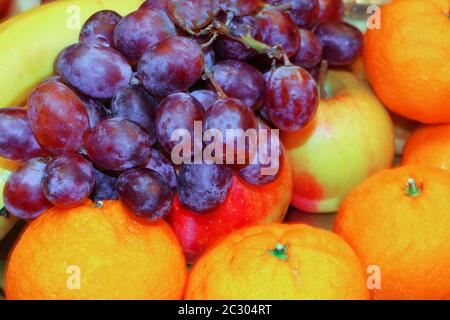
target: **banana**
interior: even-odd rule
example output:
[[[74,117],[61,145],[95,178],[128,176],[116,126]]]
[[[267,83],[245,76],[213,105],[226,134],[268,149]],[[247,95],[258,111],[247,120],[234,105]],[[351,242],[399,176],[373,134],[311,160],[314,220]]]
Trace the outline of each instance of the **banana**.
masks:
[[[113,10],[123,15],[127,14],[137,9],[144,0],[61,0],[38,7],[7,20],[0,25],[0,107],[18,106],[23,104],[33,87],[45,78],[53,74],[53,64],[60,51],[69,45],[77,42],[80,29],[85,21],[95,12],[106,9]]]

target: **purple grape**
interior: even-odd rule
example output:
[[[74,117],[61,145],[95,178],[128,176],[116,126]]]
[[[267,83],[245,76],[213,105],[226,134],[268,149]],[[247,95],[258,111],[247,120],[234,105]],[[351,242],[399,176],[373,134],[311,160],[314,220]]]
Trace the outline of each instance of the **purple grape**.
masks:
[[[93,191],[90,196],[91,199],[96,202],[106,200],[118,200],[117,182],[117,178],[111,175],[109,175],[94,168],[95,182],[95,186]]]
[[[215,50],[219,56],[223,59],[242,60],[248,60],[256,55],[256,51],[252,49],[247,47],[239,41],[231,38],[227,36],[220,36],[215,43]],[[234,37],[238,37],[245,36],[249,33],[252,37],[256,36],[258,26],[254,17],[250,16],[245,16],[241,17],[235,17],[232,21],[228,28],[230,33]]]
[[[45,151],[40,146],[37,142],[32,132],[27,116],[27,110],[24,108],[4,108],[0,110],[0,156],[10,159],[22,161],[45,155]]]
[[[202,49],[198,43],[186,37],[173,37],[161,41],[146,52],[141,59],[138,66],[137,78],[141,80],[144,86],[149,92],[155,96],[166,96],[173,93],[187,89],[200,79],[204,68],[204,55]]]
[[[258,40],[271,46],[280,45],[286,54],[291,58],[298,51],[300,43],[300,37],[297,26],[288,13],[272,9],[265,9],[256,15],[256,20],[258,24],[258,30],[255,38]]]
[[[179,173],[177,181],[177,186],[178,194],[181,204],[188,209],[198,213],[205,213],[213,210],[219,207],[225,200],[231,185],[232,179],[232,170],[228,167],[222,165],[212,164],[191,164],[189,165],[183,165]]]
[[[265,129],[267,134],[264,140],[262,134],[259,130],[259,142],[257,151],[253,156],[249,165],[239,170],[238,173],[240,177],[250,184],[258,186],[267,184],[276,180],[279,175],[280,174],[284,159],[284,153],[282,144],[278,137],[274,135],[271,129],[266,125],[261,122],[259,124],[259,129]],[[278,158],[274,163],[271,158],[276,156],[274,151],[277,150]]]
[[[215,64],[216,60],[216,54],[214,50],[213,50],[211,46],[207,46],[209,47],[203,48],[204,58],[204,65],[205,69],[210,70],[212,69]]]
[[[304,29],[300,29],[300,47],[298,51],[294,57],[293,56],[293,61],[295,64],[308,69],[313,67],[317,65],[321,61],[322,55],[322,46],[320,41],[314,33],[308,30]]]
[[[89,130],[89,117],[84,105],[78,96],[70,89],[62,83],[53,80],[42,83],[35,88],[28,99],[28,107],[27,114],[30,125],[34,135],[39,144],[45,149],[54,154],[65,154],[77,152],[83,146]]]
[[[145,91],[143,88],[134,86],[130,87],[124,88],[116,92],[116,94],[113,98],[111,104],[111,112],[113,117],[121,117],[137,123],[145,129],[149,135],[151,144],[156,143],[156,114],[158,107],[158,101]]]
[[[344,16],[345,8],[343,0],[319,0],[319,13],[316,20],[316,24],[322,23],[338,21],[342,20]]]
[[[158,173],[165,178],[168,183],[172,189],[176,189],[176,183],[177,176],[174,165],[172,163],[167,157],[156,149],[152,149],[151,153],[150,160],[146,163],[145,168],[150,169]]]
[[[97,99],[108,99],[112,97],[116,91],[124,87],[128,86],[132,76],[132,70],[124,56],[114,49],[92,44],[75,44],[65,49],[58,58],[58,70],[64,81],[84,94]]]
[[[150,47],[165,39],[176,35],[176,31],[175,27],[167,15],[165,11],[158,9],[152,9],[141,9],[131,13],[123,18],[118,24],[115,30],[114,37],[114,46],[133,62],[138,61],[146,51]]]
[[[222,135],[223,141],[215,141],[223,146],[223,156],[229,164],[242,164],[250,158],[251,149],[251,145],[248,139],[246,139],[242,150],[238,143],[241,138],[246,138],[238,134],[231,137],[227,135],[227,129],[242,130],[243,135],[249,130],[254,129],[256,134],[257,124],[254,113],[239,100],[230,98],[216,101],[207,111],[204,118],[204,131],[213,130],[219,130]]]
[[[86,21],[81,30],[79,39],[81,43],[88,43],[101,45],[107,47],[112,47],[114,43],[114,31],[118,22],[123,18],[119,14],[114,11],[108,10],[103,10],[95,13]]]
[[[190,93],[195,98],[202,104],[205,111],[207,111],[218,99],[218,97],[216,93],[210,90],[197,90]]]
[[[289,11],[294,21],[299,28],[310,28],[314,25],[319,14],[320,9],[319,0],[270,0],[272,1],[267,1],[269,4],[277,6],[280,5],[290,4],[290,8]]]
[[[95,185],[94,169],[91,163],[83,157],[79,155],[63,155],[57,157],[50,161],[44,171],[42,179],[42,185],[45,196],[55,206],[66,208],[73,208],[79,206],[86,201],[93,190]]]
[[[215,65],[211,73],[214,80],[221,88],[228,97],[239,99],[249,108],[256,110],[264,103],[264,88],[265,84],[263,76],[256,68],[244,62],[236,60],[225,60]]]
[[[181,28],[185,30],[190,30],[194,31],[199,30],[204,27],[211,23],[213,18],[215,9],[213,7],[213,3],[209,0],[167,0],[167,11],[172,21]]]
[[[17,171],[12,173],[9,177],[5,185],[3,193],[3,198],[5,207],[10,214],[20,219],[24,219],[28,220],[36,218],[44,212],[52,207],[52,205],[46,198],[43,192],[41,182],[44,170],[47,164],[47,160],[43,158],[35,158],[26,162],[19,167]]]
[[[103,121],[97,124],[93,131],[89,136],[86,143],[86,150],[89,157],[97,166],[103,169],[115,171],[124,171],[139,166],[149,159],[151,150],[150,137],[143,128],[136,124],[127,120],[120,118],[112,118]]]
[[[160,9],[166,11],[167,9],[167,0],[147,0],[138,8],[141,9]]]
[[[255,11],[258,7],[259,5],[259,1],[257,0],[219,0],[219,5],[222,10],[232,12],[234,15],[239,16],[245,16],[249,15]]]
[[[194,121],[203,121],[204,112],[203,107],[199,101],[189,94],[183,93],[176,93],[169,96],[161,102],[157,116],[156,125],[156,129],[158,140],[164,150],[169,154],[171,154],[174,147],[180,143],[180,141],[172,141],[172,136],[176,129],[182,129],[186,130],[185,134],[182,136],[181,141],[191,141],[191,153],[182,155],[183,158],[190,158],[194,153],[197,148],[194,144]],[[199,146],[200,150],[203,146]]]
[[[167,215],[171,209],[173,197],[173,192],[170,186],[160,174],[149,169],[144,168],[142,169],[136,169],[127,171],[121,174],[118,180],[118,189],[121,200],[130,208],[133,215],[141,220],[149,222],[155,221],[160,219]]]
[[[307,126],[313,118],[316,112],[319,100],[317,87],[316,83],[309,73],[301,67],[295,66],[282,66],[272,72],[266,84],[266,94],[267,112],[272,123],[282,130],[290,132],[296,131]]]
[[[97,123],[107,118],[108,114],[106,107],[99,101],[97,100],[81,94],[78,95],[82,102],[83,102],[89,117],[90,128],[93,129]]]
[[[314,32],[319,39],[323,47],[323,59],[328,61],[329,65],[334,66],[342,66],[351,64],[362,51],[364,41],[362,33],[355,27],[345,22],[329,22],[317,26]]]

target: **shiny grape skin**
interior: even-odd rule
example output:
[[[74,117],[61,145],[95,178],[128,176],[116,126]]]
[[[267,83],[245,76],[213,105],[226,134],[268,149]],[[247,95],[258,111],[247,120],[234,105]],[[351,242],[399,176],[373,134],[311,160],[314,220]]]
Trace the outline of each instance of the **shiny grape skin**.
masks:
[[[24,163],[14,172],[10,175],[5,185],[3,193],[3,198],[5,207],[10,214],[20,219],[30,220],[36,218],[44,212],[52,207],[52,205],[46,198],[43,192],[41,182],[44,170],[47,164],[47,160],[43,158],[34,158]]]
[[[316,20],[317,24],[336,21],[339,21],[343,19],[344,15],[345,8],[343,0],[319,0],[319,13]]]
[[[218,100],[218,96],[217,95],[214,91],[208,90],[198,90],[191,92],[191,95],[199,101],[202,105],[205,111],[206,111]]]
[[[210,0],[167,0],[167,11],[173,23],[177,25],[181,28],[185,30],[192,30],[194,31],[199,30],[212,22],[213,14],[214,10],[212,4]]]
[[[152,222],[164,217],[170,212],[174,193],[172,189],[164,178],[158,173],[149,169],[144,168],[142,169],[135,169],[127,171],[121,174],[118,180],[118,190],[120,199],[129,207],[134,216],[143,221],[148,222]]]
[[[296,66],[283,66],[276,69],[270,76],[266,84],[266,96],[267,110],[270,120],[275,126],[284,131],[291,132],[299,130],[307,126],[314,117],[317,109],[319,100],[317,87],[316,83],[310,74],[303,68]]]
[[[97,167],[107,170],[118,171],[122,171],[134,168],[144,163],[149,159],[151,149],[150,138],[146,131],[138,125],[122,118],[111,118],[103,121],[97,124],[93,131],[89,136],[86,143],[86,150],[89,157]]]
[[[355,27],[345,22],[329,22],[331,23],[320,24],[315,30],[315,34],[319,39],[323,47],[323,53],[322,57],[332,66],[343,66],[348,65],[355,61],[355,60],[362,51],[364,42],[362,33]]]
[[[259,186],[267,184],[272,182],[277,179],[281,172],[284,160],[284,149],[281,140],[276,138],[275,136],[272,138],[272,132],[269,126],[262,122],[264,121],[259,121],[258,125],[259,129],[263,129],[267,130],[267,140],[261,142],[253,156],[250,164],[242,168],[238,171],[238,175],[245,181],[253,185]],[[267,164],[261,162],[261,159],[264,159],[264,153],[267,152],[267,156],[272,157],[272,149],[278,146],[278,170],[273,174],[267,174],[267,172],[260,171],[264,168],[270,169],[271,163]],[[272,139],[275,141],[275,145],[272,145]]]
[[[319,0],[268,0],[267,3],[275,6],[290,3],[292,8],[289,11],[294,21],[299,28],[311,28],[315,23],[319,13],[320,7]]]
[[[257,123],[256,118],[252,110],[245,106],[240,100],[229,98],[227,99],[222,99],[215,102],[214,105],[209,108],[204,117],[204,131],[212,129],[216,129],[221,132],[223,139],[222,143],[224,160],[231,158],[227,156],[227,152],[234,151],[232,164],[242,164],[240,163],[235,163],[238,161],[237,157],[242,150],[238,150],[237,146],[238,140],[238,136],[231,139],[226,134],[227,129],[241,129],[245,132],[252,129],[257,130]],[[250,144],[247,138],[245,141],[244,160],[247,161],[250,156]]]
[[[262,73],[254,67],[244,62],[236,60],[225,60],[215,65],[211,73],[213,78],[228,97],[239,99],[249,108],[253,110],[256,110],[260,108],[264,101],[264,90],[265,82]]]
[[[189,138],[192,142],[191,149],[191,154],[182,156],[188,158],[193,155],[195,150],[194,145],[194,121],[202,121],[204,116],[204,109],[200,102],[192,96],[186,93],[176,93],[169,96],[161,102],[157,116],[156,125],[156,129],[158,140],[162,148],[170,155],[173,148],[182,141],[172,141],[171,138],[175,130],[180,129],[184,129],[188,131],[189,135],[182,138],[183,141],[188,141]]]
[[[29,122],[34,135],[39,144],[45,149],[54,154],[65,154],[77,152],[83,146],[89,131],[89,117],[84,105],[78,96],[70,89],[62,83],[52,80],[43,83],[37,86],[32,92],[28,100],[28,108],[27,113]]]
[[[204,68],[204,55],[202,49],[199,44],[195,41],[186,37],[177,37],[166,39],[161,41],[146,52],[139,62],[137,76],[142,82],[147,91],[154,96],[166,96],[179,91],[183,91],[187,89],[200,79]]]
[[[184,207],[197,213],[207,213],[217,208],[224,203],[231,185],[232,179],[232,169],[226,166],[215,164],[186,164],[182,166],[178,175],[177,184],[178,195],[181,203]]]
[[[50,161],[44,171],[42,179],[42,186],[45,196],[53,205],[64,208],[73,208],[79,206],[86,201],[93,190],[95,185],[95,179],[93,166],[91,162],[79,155],[74,154],[72,155],[62,155],[57,157]]]
[[[114,49],[92,44],[75,44],[65,49],[60,55],[57,64],[57,69],[64,81],[84,94],[97,99],[110,99],[116,91],[128,85],[132,77],[132,69],[125,57]]]
[[[79,40],[82,43],[88,43],[101,45],[107,47],[112,47],[114,44],[114,31],[118,23],[123,17],[114,11],[110,10],[103,10],[95,13],[86,21],[81,30]]]
[[[131,13],[123,18],[118,24],[114,33],[114,46],[121,52],[132,62],[138,61],[146,51],[150,47],[165,39],[176,35],[176,28],[164,10],[157,9],[141,9]]]
[[[220,0],[219,3],[220,8],[225,11],[229,11],[233,13],[234,15],[239,16],[244,16],[252,14],[258,7],[259,5],[259,0]]]
[[[156,113],[159,105],[158,101],[149,94],[141,87],[133,86],[131,87],[124,88],[117,91],[111,102],[111,113],[113,117],[121,117],[134,122],[140,125],[146,130],[150,137],[150,143],[153,145],[156,141]]]
[[[101,102],[97,100],[81,94],[78,95],[82,102],[83,102],[89,117],[89,121],[91,130],[94,128],[97,123],[107,118],[108,116],[108,112],[106,108]]]
[[[141,9],[158,9],[167,10],[167,0],[147,0],[138,8]]]
[[[300,47],[297,53],[292,59],[293,63],[304,68],[311,68],[317,65],[321,61],[322,57],[322,45],[318,37],[312,32],[308,30],[304,29],[300,29]]]
[[[114,200],[118,200],[117,182],[118,178],[114,177],[94,168],[95,186],[93,191],[90,196],[93,201]]]
[[[258,24],[258,31],[255,38],[258,40],[271,46],[280,45],[288,56],[291,57],[298,51],[300,43],[300,37],[297,26],[288,13],[272,9],[265,9],[256,15],[256,20]]]
[[[223,59],[227,59],[240,60],[244,61],[250,59],[256,55],[256,51],[254,49],[248,48],[243,44],[239,41],[238,41],[226,36],[220,36],[216,41],[214,46],[217,54]],[[235,17],[229,26],[229,29],[232,36],[237,37],[244,36],[249,33],[252,37],[256,36],[258,26],[254,17],[250,16],[244,16],[242,17]]]
[[[165,178],[168,183],[172,189],[176,189],[177,181],[176,183],[177,176],[174,165],[172,163],[165,155],[156,149],[152,149],[151,152],[150,160],[146,163],[144,167],[152,170],[158,173]]]
[[[4,108],[0,110],[0,156],[10,159],[21,161],[45,155],[45,151],[40,147],[33,134],[27,117],[27,110],[24,108]]]

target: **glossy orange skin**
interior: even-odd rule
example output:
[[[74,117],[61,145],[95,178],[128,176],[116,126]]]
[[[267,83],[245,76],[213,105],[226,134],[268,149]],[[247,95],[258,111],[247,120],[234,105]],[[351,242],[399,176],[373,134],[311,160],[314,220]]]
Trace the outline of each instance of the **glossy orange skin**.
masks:
[[[261,223],[276,222],[281,222],[286,214],[292,196],[293,182],[291,163],[285,158],[280,176],[272,182],[263,186],[254,186],[247,183],[237,176],[233,176],[232,184],[228,195],[224,203],[214,211],[204,214],[199,214],[189,210],[181,205],[177,195],[174,199],[171,213],[168,218],[169,223],[177,235],[184,250],[188,262],[193,262],[209,248],[217,240],[235,230]]]
[[[439,168],[450,171],[450,124],[444,124],[440,125],[425,125],[420,127],[414,131],[406,143],[403,154],[402,165],[421,165],[438,167]]]
[[[362,265],[355,253],[347,243],[334,233],[320,229],[300,224],[291,225],[283,224],[267,224],[247,228],[233,233],[226,237],[205,253],[194,266],[190,273],[185,294],[185,299],[206,299],[215,300],[219,299],[244,300],[288,299],[299,300],[326,300],[365,299],[369,297]],[[277,245],[281,246],[285,252],[285,256],[278,257],[271,252]]]
[[[370,266],[377,266],[379,270],[380,288],[371,288],[371,296],[376,299],[450,299],[450,173],[437,168],[417,166],[407,166],[381,172],[371,177],[351,192],[342,205],[336,219],[334,230],[353,247],[366,268]],[[414,180],[421,193],[415,197],[411,197],[405,190],[409,178]]]

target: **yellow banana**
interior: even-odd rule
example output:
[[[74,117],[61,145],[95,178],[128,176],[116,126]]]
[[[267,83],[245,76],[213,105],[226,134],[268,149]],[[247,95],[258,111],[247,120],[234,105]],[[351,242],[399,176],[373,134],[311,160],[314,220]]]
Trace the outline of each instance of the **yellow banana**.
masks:
[[[114,10],[123,15],[127,14],[137,9],[144,0],[62,0],[43,5],[14,17],[0,24],[0,107],[18,106],[24,102],[32,89],[39,81],[53,74],[53,63],[59,52],[65,47],[78,41],[79,31],[84,22],[95,12],[106,9]]]

